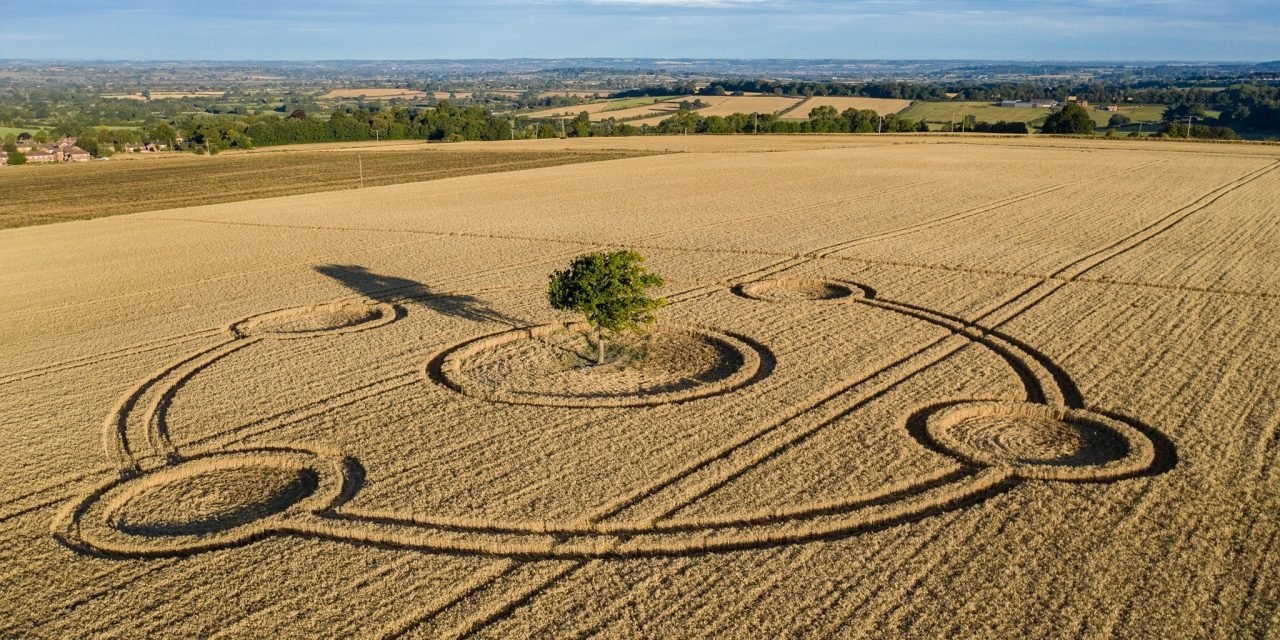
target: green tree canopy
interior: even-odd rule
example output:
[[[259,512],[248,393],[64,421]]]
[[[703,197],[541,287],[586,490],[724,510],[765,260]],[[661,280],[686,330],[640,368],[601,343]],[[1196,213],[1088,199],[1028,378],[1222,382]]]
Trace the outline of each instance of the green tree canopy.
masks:
[[[1131,123],[1131,119],[1128,115],[1120,113],[1115,113],[1109,118],[1108,127],[1111,128],[1121,127]]]
[[[616,332],[629,329],[636,330],[657,320],[653,312],[665,304],[665,299],[648,297],[647,289],[660,286],[665,282],[661,276],[647,271],[642,265],[644,258],[636,252],[623,250],[612,252],[600,252],[583,255],[574,259],[567,269],[556,271],[551,275],[547,295],[550,304],[555,309],[582,313],[586,321],[597,333],[598,354],[597,363],[602,365],[604,358],[604,339],[602,331]]]
[[[1075,104],[1067,104],[1062,109],[1049,115],[1042,126],[1042,132],[1058,134],[1092,134],[1094,130],[1094,123],[1089,113],[1085,108]]]

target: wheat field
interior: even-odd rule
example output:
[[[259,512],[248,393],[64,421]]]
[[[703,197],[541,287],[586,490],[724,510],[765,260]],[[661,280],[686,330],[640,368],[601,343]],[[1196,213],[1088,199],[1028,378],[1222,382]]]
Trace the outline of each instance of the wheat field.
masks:
[[[0,231],[0,419],[7,441],[0,459],[9,476],[0,491],[0,637],[432,637],[1265,638],[1280,635],[1280,157],[1277,147],[966,137],[738,137],[530,140],[450,147],[453,154],[478,148],[650,152],[687,144],[689,151],[151,212]],[[652,363],[636,368],[574,366],[580,326],[545,303],[547,275],[583,252],[632,247],[666,280]]]

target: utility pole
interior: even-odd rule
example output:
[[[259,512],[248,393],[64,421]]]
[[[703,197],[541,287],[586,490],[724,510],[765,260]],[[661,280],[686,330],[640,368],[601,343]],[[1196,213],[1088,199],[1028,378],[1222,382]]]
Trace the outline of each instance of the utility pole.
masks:
[[[359,180],[359,188],[363,189],[364,187],[363,169],[362,158],[362,153],[358,153]]]
[[[372,129],[375,134],[375,142],[380,141],[380,130],[378,129]]]
[[[753,134],[758,134],[758,112],[753,112]]]
[[[879,118],[879,123],[877,133],[880,134],[882,133],[883,123],[883,116],[882,114],[878,114]]]

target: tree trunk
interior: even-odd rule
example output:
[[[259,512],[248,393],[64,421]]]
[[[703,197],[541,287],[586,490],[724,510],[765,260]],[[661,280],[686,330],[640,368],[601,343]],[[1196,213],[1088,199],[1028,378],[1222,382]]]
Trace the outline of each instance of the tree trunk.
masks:
[[[603,365],[605,358],[604,336],[602,332],[597,334],[597,342],[598,350],[597,365]]]

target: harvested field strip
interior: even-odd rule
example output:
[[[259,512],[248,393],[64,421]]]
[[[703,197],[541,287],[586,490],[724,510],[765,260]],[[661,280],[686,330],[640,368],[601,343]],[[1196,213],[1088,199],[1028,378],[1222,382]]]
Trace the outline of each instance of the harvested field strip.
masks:
[[[133,162],[107,163],[78,166],[34,167],[5,172],[0,178],[0,188],[12,195],[0,205],[0,229],[172,208],[353,188],[361,186],[359,163],[348,154],[282,153],[276,154],[234,154],[209,158],[187,157],[146,159]],[[454,152],[425,149],[418,151],[364,152],[362,158],[365,186],[379,186],[480,174],[649,155],[632,152]],[[56,213],[45,208],[50,201],[59,203]],[[158,184],[171,186],[156,194]]]

